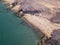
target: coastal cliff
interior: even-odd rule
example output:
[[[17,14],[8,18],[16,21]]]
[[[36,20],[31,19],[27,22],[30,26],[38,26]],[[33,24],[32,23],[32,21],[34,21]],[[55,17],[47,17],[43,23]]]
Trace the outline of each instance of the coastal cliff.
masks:
[[[45,35],[44,36],[46,36],[49,39],[46,41],[48,44],[52,44],[55,45],[55,42],[58,42],[58,44],[56,44],[56,45],[60,45],[59,43],[60,43],[60,41],[58,39],[60,39],[60,33],[59,33],[60,32],[60,1],[59,0],[3,0],[4,4],[6,4],[7,8],[8,8],[16,14],[16,16],[21,17],[26,23],[28,23],[29,25],[34,26],[34,28],[36,28]],[[54,40],[56,40],[54,43]],[[53,44],[52,41],[53,41]],[[34,2],[34,3],[33,2]],[[57,40],[58,40],[58,41]]]

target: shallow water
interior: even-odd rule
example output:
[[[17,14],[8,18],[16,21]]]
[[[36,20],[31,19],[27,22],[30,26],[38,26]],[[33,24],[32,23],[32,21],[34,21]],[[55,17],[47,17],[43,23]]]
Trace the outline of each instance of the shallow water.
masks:
[[[34,32],[31,28],[26,25],[25,26],[25,22],[24,24],[20,22],[23,22],[23,20],[15,16],[14,15],[11,11],[7,10],[5,6],[0,2],[0,45],[37,45],[38,39],[39,41],[37,34],[36,36],[36,32],[35,34]]]

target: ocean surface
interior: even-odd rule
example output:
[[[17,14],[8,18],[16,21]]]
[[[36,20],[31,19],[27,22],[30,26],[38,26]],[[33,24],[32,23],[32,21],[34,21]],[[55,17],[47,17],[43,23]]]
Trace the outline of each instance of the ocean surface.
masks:
[[[4,4],[0,2],[0,45],[37,45],[37,43],[39,39],[35,32],[34,33],[33,29],[31,29],[28,25],[27,27],[26,23],[23,23],[25,22],[21,19],[15,16],[12,12],[7,9],[6,9],[5,5],[2,5]]]

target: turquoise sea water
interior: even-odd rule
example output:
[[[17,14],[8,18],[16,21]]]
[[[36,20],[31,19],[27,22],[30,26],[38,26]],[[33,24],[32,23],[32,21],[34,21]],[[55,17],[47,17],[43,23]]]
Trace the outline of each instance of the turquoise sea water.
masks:
[[[39,40],[37,36],[32,29],[23,23],[22,24],[23,20],[15,16],[14,15],[11,11],[7,10],[4,5],[0,2],[0,45],[37,45],[38,40]]]

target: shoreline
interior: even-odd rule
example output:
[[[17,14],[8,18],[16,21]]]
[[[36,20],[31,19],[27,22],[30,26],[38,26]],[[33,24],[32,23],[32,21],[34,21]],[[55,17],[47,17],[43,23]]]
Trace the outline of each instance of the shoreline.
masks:
[[[52,33],[52,31],[50,31],[50,30],[56,29],[56,27],[58,28],[60,28],[60,27],[59,27],[60,25],[57,25],[55,26],[55,24],[54,23],[52,23],[49,20],[47,20],[48,19],[43,17],[43,15],[38,18],[37,16],[28,16],[28,15],[31,15],[31,14],[27,14],[27,16],[23,16],[22,18],[25,18],[25,20],[27,20],[26,22],[28,22],[31,23],[34,26],[39,29],[42,33],[44,33],[48,38],[51,37],[51,33]],[[14,8],[11,8],[9,7],[11,5],[7,6],[10,10],[14,12],[18,12],[19,9],[20,7],[19,5],[16,5]],[[11,3],[11,1],[10,2],[8,0],[7,1],[5,0],[5,2],[4,2],[5,4],[8,5],[9,3]],[[44,23],[44,22],[41,22],[39,21],[41,19],[41,21],[43,20],[44,21],[46,20],[47,22],[45,24],[42,24],[42,23]],[[47,26],[46,29],[43,27],[49,25],[50,26],[49,28]],[[30,18],[32,17],[34,20],[27,18],[27,17],[30,17]],[[38,22],[35,21],[35,18],[39,20],[37,20]],[[39,27],[40,26],[40,22],[43,26]],[[21,14],[17,15],[18,17],[21,17],[19,16]],[[45,31],[49,30],[48,32]],[[33,23],[36,22],[36,24]],[[12,2],[14,2],[14,0]],[[31,22],[31,20],[33,21]],[[50,27],[52,27],[51,29]],[[35,25],[38,24],[38,25]],[[49,34],[46,34],[49,33]],[[45,24],[47,24],[45,25]],[[33,22],[34,21],[34,22]],[[29,25],[30,25],[30,24]],[[38,25],[39,25],[39,26]],[[41,30],[40,29],[41,29]]]
[[[56,13],[56,10],[52,9],[55,8],[56,9],[56,6],[54,7],[55,6],[49,5],[53,7],[50,7],[48,5],[45,6],[49,7],[50,11],[52,12],[52,16],[50,14],[45,14],[46,12],[44,12],[42,14],[44,14],[44,15],[39,14],[39,16],[38,15],[32,15],[32,14],[24,14],[24,16],[20,15],[20,12],[19,12],[19,15],[16,16],[21,17],[21,19],[23,19],[26,23],[33,28],[37,29],[39,32],[42,32],[44,35],[49,38],[53,36],[51,35],[53,33],[53,31],[60,29],[60,24],[57,24],[52,22],[49,19],[55,16],[55,15],[53,15],[54,14]],[[13,11],[13,12],[18,12],[20,8],[20,5],[17,5],[14,8],[11,8],[12,6],[11,5],[7,6],[9,8],[11,9],[11,11]],[[6,5],[9,4],[7,3],[5,1]],[[12,1],[13,3],[14,1]],[[44,15],[46,15],[45,17]],[[8,1],[7,1],[8,2]],[[51,9],[50,8],[51,8]],[[48,12],[48,11],[47,12]],[[53,11],[54,11],[54,12]],[[22,12],[21,12],[22,13]],[[50,16],[49,16],[50,15]],[[21,17],[22,16],[22,17]],[[50,16],[51,16],[51,17]]]

